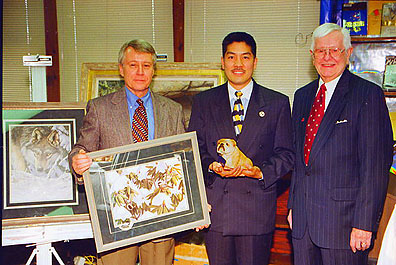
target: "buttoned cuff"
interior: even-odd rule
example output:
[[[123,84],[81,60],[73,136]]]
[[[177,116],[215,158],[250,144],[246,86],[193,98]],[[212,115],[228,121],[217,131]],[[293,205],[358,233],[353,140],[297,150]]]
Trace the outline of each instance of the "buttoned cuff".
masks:
[[[83,185],[84,184],[84,180],[82,175],[80,176],[76,176],[76,181],[78,185]]]

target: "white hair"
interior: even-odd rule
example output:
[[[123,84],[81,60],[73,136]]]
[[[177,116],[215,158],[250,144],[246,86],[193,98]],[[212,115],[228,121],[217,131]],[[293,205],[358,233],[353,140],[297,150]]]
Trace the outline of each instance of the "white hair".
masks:
[[[342,33],[343,37],[343,44],[345,49],[347,50],[352,47],[351,42],[350,33],[348,32],[350,31],[345,28],[340,27],[339,25],[332,23],[326,23],[321,25],[315,29],[312,36],[311,51],[315,50],[314,49],[315,41],[318,38],[324,37],[334,31],[338,31]]]

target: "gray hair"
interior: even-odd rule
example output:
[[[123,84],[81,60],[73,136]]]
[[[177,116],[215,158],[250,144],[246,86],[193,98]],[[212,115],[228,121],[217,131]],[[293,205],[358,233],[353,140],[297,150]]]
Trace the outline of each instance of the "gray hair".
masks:
[[[352,47],[351,42],[351,40],[349,30],[343,28],[336,24],[332,23],[325,23],[316,28],[313,33],[312,38],[311,47],[311,51],[315,50],[314,49],[315,41],[318,38],[324,37],[334,31],[338,31],[342,33],[343,37],[343,44],[345,49],[347,50]]]
[[[144,40],[139,39],[135,39],[127,42],[121,47],[119,52],[118,61],[119,64],[123,64],[124,59],[125,55],[125,51],[130,47],[134,49],[136,52],[145,53],[150,53],[152,56],[153,64],[155,68],[156,62],[156,54],[155,50],[152,45],[148,42]]]

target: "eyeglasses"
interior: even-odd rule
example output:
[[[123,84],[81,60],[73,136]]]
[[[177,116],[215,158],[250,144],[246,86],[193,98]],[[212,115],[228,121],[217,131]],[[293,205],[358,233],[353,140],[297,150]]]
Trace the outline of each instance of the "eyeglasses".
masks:
[[[336,58],[340,56],[345,50],[346,49],[332,48],[323,48],[319,49],[315,49],[313,52],[315,58],[322,58],[328,53],[331,57]]]

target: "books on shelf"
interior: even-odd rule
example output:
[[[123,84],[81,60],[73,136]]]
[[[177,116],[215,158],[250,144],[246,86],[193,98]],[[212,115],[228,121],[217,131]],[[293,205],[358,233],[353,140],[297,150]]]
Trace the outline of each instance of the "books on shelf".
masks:
[[[392,56],[386,56],[385,63],[385,68],[383,82],[383,89],[388,90],[396,90],[396,55]]]
[[[382,11],[381,30],[381,37],[396,37],[396,3],[384,3],[382,7]]]
[[[367,16],[368,22],[368,30],[367,35],[373,37],[379,37],[381,33],[381,27],[382,11],[382,7],[384,3],[388,3],[393,1],[369,1],[368,4]]]
[[[367,2],[357,2],[355,3],[344,3],[342,9],[343,27],[348,29],[350,31],[350,35],[360,36],[365,35],[367,35]]]

